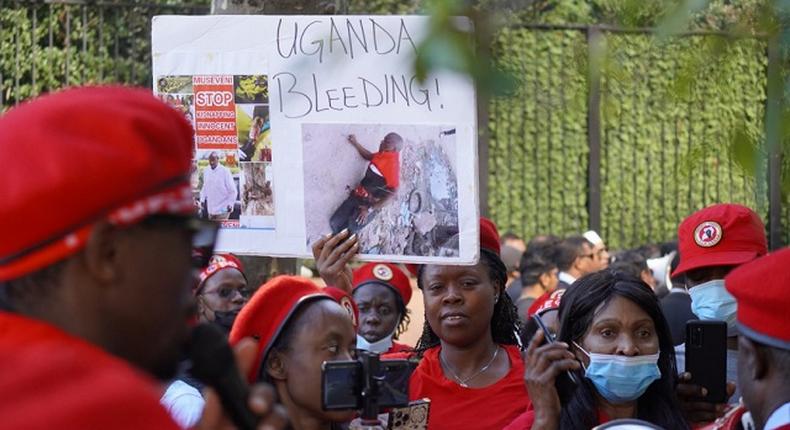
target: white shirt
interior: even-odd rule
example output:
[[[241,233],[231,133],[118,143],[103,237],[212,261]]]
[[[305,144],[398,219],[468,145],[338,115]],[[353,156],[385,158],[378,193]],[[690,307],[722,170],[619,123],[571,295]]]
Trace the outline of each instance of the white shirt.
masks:
[[[208,168],[203,169],[203,185],[200,194],[200,202],[207,201],[207,206],[209,215],[216,215],[228,213],[228,206],[233,207],[237,197],[237,190],[230,170],[220,164],[214,169]]]
[[[569,285],[573,284],[577,279],[571,275],[566,272],[559,272],[558,275],[558,280],[566,283]]]
[[[180,380],[175,380],[169,385],[160,402],[167,410],[171,416],[182,428],[186,429],[194,427],[200,419],[205,405],[205,401],[199,391],[192,386]]]
[[[763,429],[764,430],[773,430],[779,428],[784,425],[790,423],[790,402],[783,405],[773,412],[767,420]]]

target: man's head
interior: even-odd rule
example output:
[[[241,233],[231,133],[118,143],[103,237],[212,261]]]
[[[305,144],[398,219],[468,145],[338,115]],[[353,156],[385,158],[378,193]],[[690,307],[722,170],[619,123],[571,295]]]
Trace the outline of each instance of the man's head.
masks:
[[[191,251],[198,224],[188,216],[194,212],[188,179],[193,131],[182,115],[144,91],[118,87],[78,88],[42,97],[9,111],[0,121],[0,156],[4,159],[24,158],[26,163],[10,163],[0,173],[0,181],[7,185],[0,216],[4,239],[0,244],[0,281],[4,281],[8,307],[22,315],[47,322],[100,347],[159,377],[168,377],[174,369],[187,333],[186,320],[194,306],[190,292],[193,280]],[[18,228],[18,217],[25,216],[25,228]],[[78,153],[81,163],[72,163],[74,153]]]
[[[656,287],[656,281],[651,270],[648,266],[647,261],[643,255],[634,250],[630,250],[617,255],[614,261],[611,265],[611,270],[628,274],[643,281],[655,291]]]
[[[509,246],[518,250],[523,253],[527,250],[526,244],[523,239],[516,234],[512,232],[505,232],[500,238],[500,244],[503,246]]]
[[[247,301],[248,293],[248,286],[241,261],[231,254],[216,254],[210,260],[208,266],[201,271],[195,293],[197,300],[198,317],[203,322],[211,322],[223,329],[228,334],[236,316]]]
[[[403,144],[403,140],[401,136],[396,133],[392,132],[387,134],[381,142],[379,150],[383,152],[396,152],[401,150]]]
[[[557,263],[559,270],[565,272],[574,277],[578,278],[595,271],[597,266],[592,244],[582,236],[571,236],[560,242],[555,249],[556,255],[555,260]]]
[[[722,320],[728,322],[728,333],[733,337],[736,333],[735,325],[736,301],[726,290],[724,278],[730,271],[767,253],[767,244],[764,225],[757,214],[747,207],[733,204],[716,204],[695,212],[684,220],[678,228],[680,263],[673,273],[673,277],[684,274],[692,302],[692,312],[702,320]]]
[[[770,414],[779,406],[790,400],[790,321],[787,317],[787,313],[790,308],[790,270],[787,269],[790,264],[790,248],[784,249],[741,266],[726,277],[726,288],[738,302],[737,321],[740,335],[738,354],[738,385],[743,395],[744,402],[754,419],[757,428],[762,428]]]
[[[212,170],[217,168],[218,164],[218,156],[215,152],[211,152],[209,156],[209,163],[210,167]]]
[[[603,240],[597,232],[591,230],[584,233],[583,235],[593,246],[592,250],[594,254],[595,271],[601,270],[607,268],[609,265],[610,255],[606,246]]]

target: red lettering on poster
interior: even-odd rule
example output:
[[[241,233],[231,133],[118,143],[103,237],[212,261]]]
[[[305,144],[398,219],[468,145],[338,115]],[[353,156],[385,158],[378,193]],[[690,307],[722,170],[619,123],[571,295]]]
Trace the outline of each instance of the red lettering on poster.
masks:
[[[215,149],[234,150],[238,148],[238,138],[236,124],[233,75],[220,75],[218,76],[193,76],[196,142],[198,149]]]

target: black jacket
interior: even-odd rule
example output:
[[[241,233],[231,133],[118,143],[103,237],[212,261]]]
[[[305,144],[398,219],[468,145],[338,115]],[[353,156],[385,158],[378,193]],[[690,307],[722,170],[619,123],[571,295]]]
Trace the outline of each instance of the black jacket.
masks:
[[[690,320],[695,320],[698,318],[691,312],[691,298],[685,291],[674,288],[670,293],[660,300],[661,307],[670,329],[674,344],[678,345],[685,342],[686,326],[686,322]]]

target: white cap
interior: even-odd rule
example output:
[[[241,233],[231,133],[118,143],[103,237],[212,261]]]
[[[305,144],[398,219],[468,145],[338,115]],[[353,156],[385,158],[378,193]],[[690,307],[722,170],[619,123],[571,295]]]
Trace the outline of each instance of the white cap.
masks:
[[[603,239],[600,237],[598,233],[592,230],[585,232],[583,235],[586,239],[594,245],[598,245],[603,243]]]

